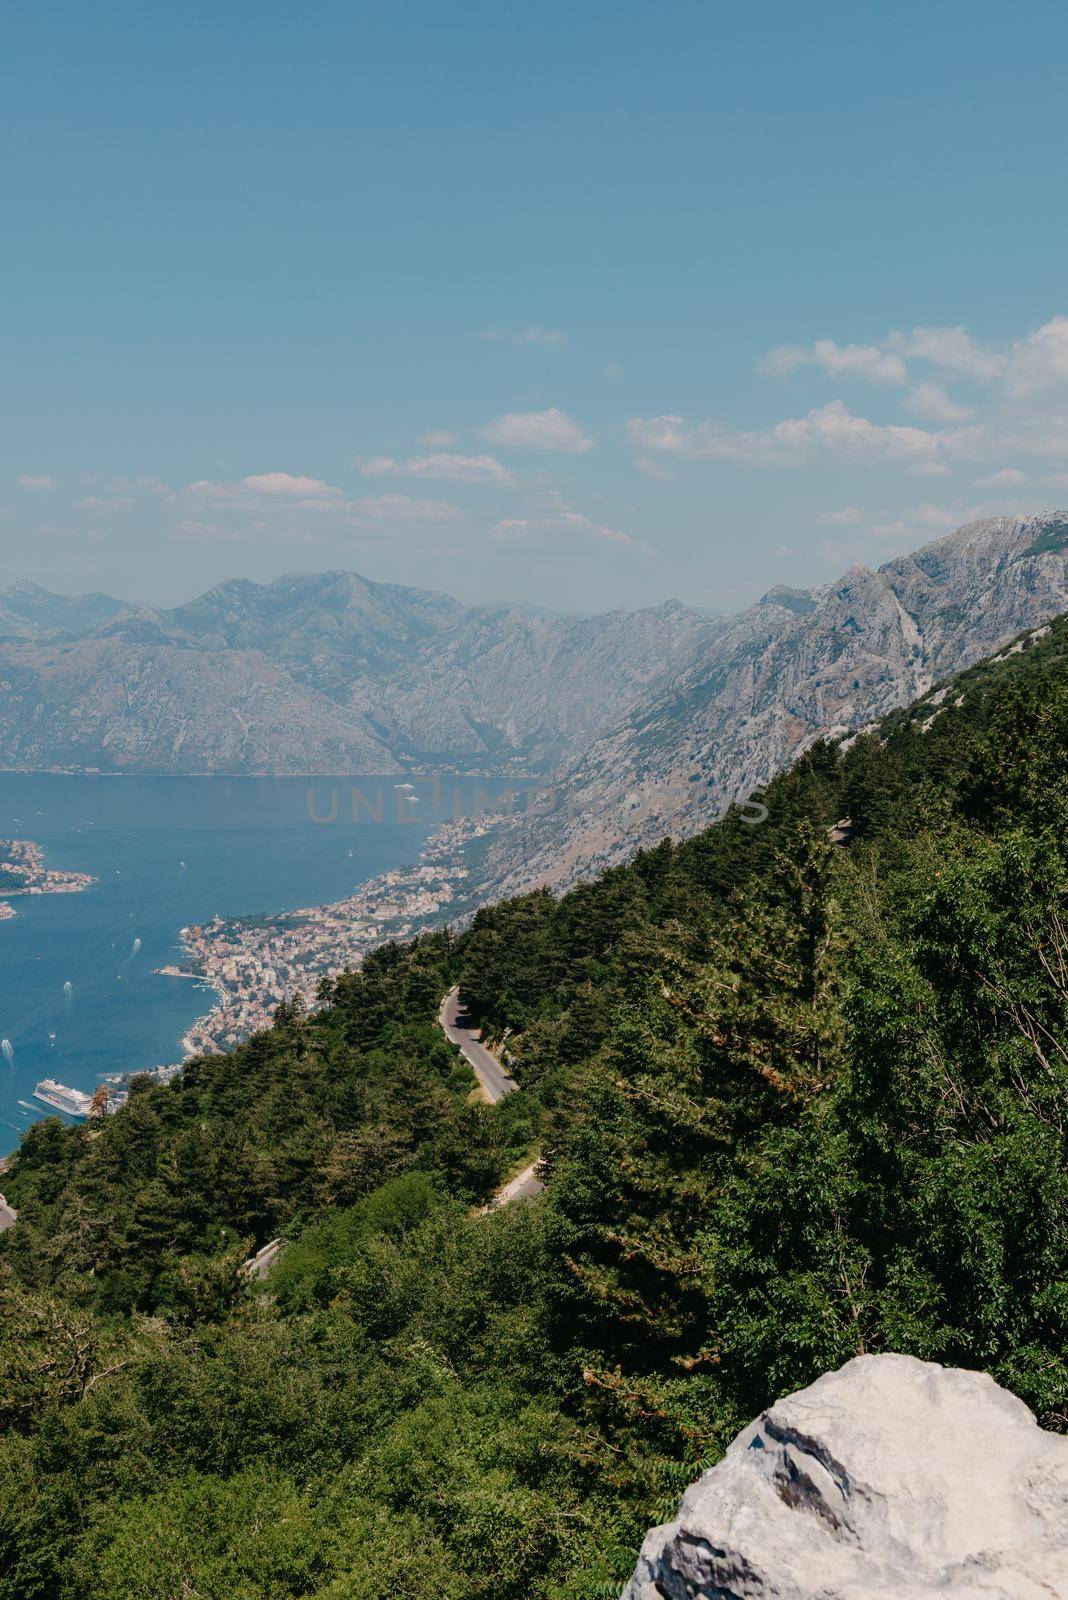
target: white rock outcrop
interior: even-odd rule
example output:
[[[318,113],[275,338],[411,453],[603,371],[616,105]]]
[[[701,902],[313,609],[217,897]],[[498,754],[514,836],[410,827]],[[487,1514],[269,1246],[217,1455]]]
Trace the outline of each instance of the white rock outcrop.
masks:
[[[1027,1407],[982,1373],[946,1368],[900,1355],[860,1356],[806,1389],[778,1401],[740,1434],[721,1461],[686,1492],[676,1520],[650,1531],[622,1600],[1051,1600],[1068,1600],[1068,1439],[1041,1431]]]

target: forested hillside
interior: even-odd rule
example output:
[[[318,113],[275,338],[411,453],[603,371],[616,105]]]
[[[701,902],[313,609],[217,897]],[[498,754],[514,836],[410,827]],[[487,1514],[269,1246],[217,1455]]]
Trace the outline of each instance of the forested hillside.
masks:
[[[896,1350],[993,1373],[1054,1428],[1068,1429],[1068,621],[980,668],[844,747],[819,744],[765,791],[766,822],[738,814],[679,847],[663,844],[558,901],[538,893],[481,911],[467,931],[384,949],[322,996],[325,1010],[284,1009],[272,1030],[164,1088],[143,1086],[120,1115],[82,1128],[36,1125],[4,1183],[21,1218],[0,1243],[0,1600],[280,1600],[590,1600],[619,1593],[645,1529],[762,1405],[860,1351]],[[440,995],[455,981],[489,1034],[504,1042],[522,1089],[492,1109],[470,1100],[471,1078],[432,1023]],[[548,1186],[538,1202],[481,1213],[477,1204],[538,1145]],[[239,1264],[279,1231],[289,1241],[266,1283],[254,1284]]]

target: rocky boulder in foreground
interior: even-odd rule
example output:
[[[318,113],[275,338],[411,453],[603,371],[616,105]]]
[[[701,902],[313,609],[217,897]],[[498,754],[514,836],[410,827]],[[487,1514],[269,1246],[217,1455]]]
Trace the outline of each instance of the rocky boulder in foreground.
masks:
[[[686,1491],[677,1519],[648,1533],[624,1600],[942,1600],[1068,1600],[1068,1439],[1039,1430],[1031,1411],[988,1376],[889,1354],[859,1357],[804,1390],[778,1401],[738,1436],[720,1463]]]

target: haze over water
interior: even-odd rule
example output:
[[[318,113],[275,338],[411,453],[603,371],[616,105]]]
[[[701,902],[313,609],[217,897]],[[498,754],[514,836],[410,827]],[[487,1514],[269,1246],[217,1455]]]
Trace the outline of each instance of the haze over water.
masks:
[[[104,1075],[181,1060],[181,1037],[196,1017],[209,1009],[215,996],[198,982],[155,976],[152,969],[179,959],[179,929],[212,918],[286,911],[346,897],[368,879],[393,867],[416,863],[427,834],[442,818],[429,813],[429,790],[419,787],[425,819],[399,824],[393,787],[401,779],[208,778],[0,775],[0,836],[32,839],[43,845],[47,867],[92,873],[99,881],[83,893],[10,898],[17,918],[0,923],[0,1038],[11,1044],[0,1056],[0,1154],[13,1149],[25,1128],[49,1111],[32,1097],[36,1082],[47,1076],[91,1093]],[[380,783],[384,794],[383,821],[350,821],[349,790],[356,785],[372,799]],[[319,816],[329,816],[332,784],[339,786],[338,820],[319,826],[308,818],[309,782]],[[457,783],[466,805],[477,786],[473,780],[447,780],[449,797]]]

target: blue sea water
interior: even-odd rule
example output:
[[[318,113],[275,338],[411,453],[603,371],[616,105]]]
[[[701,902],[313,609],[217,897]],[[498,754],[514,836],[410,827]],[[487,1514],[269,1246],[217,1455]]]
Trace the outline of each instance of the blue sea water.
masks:
[[[428,832],[460,803],[469,807],[477,787],[493,792],[505,786],[449,779],[438,810],[428,785],[395,792],[396,777],[323,779],[42,775],[0,775],[0,838],[26,838],[42,844],[48,867],[90,873],[99,881],[82,893],[11,898],[17,917],[0,923],[0,1038],[11,1045],[0,1053],[0,1154],[10,1152],[29,1123],[50,1112],[31,1094],[37,1081],[47,1076],[91,1093],[105,1074],[179,1061],[181,1036],[215,998],[199,983],[153,975],[153,969],[179,958],[179,929],[220,916],[278,912],[343,898],[383,870],[415,863]],[[368,801],[357,801],[358,822],[352,821],[354,788]],[[397,821],[398,806],[415,821]]]

